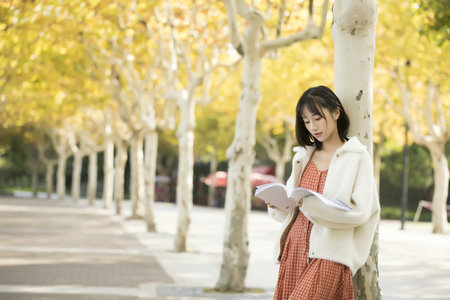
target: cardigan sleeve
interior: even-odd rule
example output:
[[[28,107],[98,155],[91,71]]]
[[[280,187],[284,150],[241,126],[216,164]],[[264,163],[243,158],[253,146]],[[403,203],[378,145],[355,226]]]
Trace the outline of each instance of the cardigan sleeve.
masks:
[[[369,220],[373,215],[379,211],[378,198],[375,186],[375,182],[373,176],[372,165],[370,155],[365,151],[360,160],[355,180],[351,194],[351,200],[353,211],[345,211],[330,207],[324,204],[314,196],[305,197],[303,203],[301,210],[312,222],[328,227],[338,229],[344,229],[356,227],[363,224]]]

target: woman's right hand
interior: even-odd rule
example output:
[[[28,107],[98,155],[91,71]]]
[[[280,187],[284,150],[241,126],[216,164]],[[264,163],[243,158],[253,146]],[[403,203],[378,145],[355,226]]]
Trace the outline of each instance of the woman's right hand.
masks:
[[[265,202],[267,206],[273,209],[276,209],[277,207],[267,202]]]

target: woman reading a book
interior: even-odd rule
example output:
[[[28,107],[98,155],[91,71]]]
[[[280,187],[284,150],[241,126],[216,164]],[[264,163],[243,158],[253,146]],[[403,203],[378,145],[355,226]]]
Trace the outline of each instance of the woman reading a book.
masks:
[[[274,219],[283,223],[276,252],[280,266],[274,299],[279,300],[291,299],[318,300],[354,299],[352,276],[366,262],[379,219],[379,204],[373,175],[371,157],[366,149],[356,137],[348,138],[349,120],[341,103],[333,91],[323,85],[306,90],[299,100],[296,109],[296,138],[300,146],[294,148],[295,154],[292,164],[292,173],[286,184],[288,188],[303,187],[343,202],[352,208],[350,212],[326,205],[315,196],[310,195],[300,200],[298,206],[287,212],[269,204],[268,212]]]

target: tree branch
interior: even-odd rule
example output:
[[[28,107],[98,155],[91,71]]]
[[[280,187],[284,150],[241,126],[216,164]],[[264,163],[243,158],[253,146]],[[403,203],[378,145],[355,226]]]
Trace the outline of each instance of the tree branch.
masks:
[[[423,135],[418,127],[418,125],[411,116],[411,115],[407,109],[405,102],[407,102],[407,100],[403,98],[401,99],[403,106],[404,107],[401,107],[394,102],[388,94],[384,90],[378,89],[377,92],[378,93],[383,96],[390,106],[399,114],[403,117],[408,124],[414,137],[414,139],[418,143],[423,143],[425,140],[425,136]]]
[[[326,18],[328,7],[328,0],[324,0],[322,14],[322,20],[320,26],[317,26],[315,23],[312,15],[310,15],[308,21],[307,25],[304,29],[299,32],[286,37],[281,37],[273,40],[265,41],[261,43],[261,50],[263,53],[268,51],[273,50],[280,48],[289,46],[297,42],[312,39],[319,38],[322,36],[324,28],[326,22]]]
[[[226,8],[228,24],[230,37],[230,40],[233,46],[240,55],[243,56],[244,54],[243,47],[240,35],[239,35],[237,18],[237,14],[236,1],[234,0],[225,0],[223,1],[224,3]]]
[[[258,42],[258,33],[263,28],[264,18],[260,12],[256,10],[251,10],[248,14],[247,18],[248,24],[244,32],[245,45],[246,45],[245,51],[251,55],[260,55],[259,51]]]
[[[249,17],[249,15],[252,11],[256,11],[254,7],[252,8],[246,4],[243,0],[234,0],[236,4],[237,13],[242,17],[246,19],[250,18]]]
[[[280,6],[278,19],[276,29],[276,36],[277,38],[280,37],[282,29],[282,25],[284,17],[286,5],[286,0],[282,0],[282,2]]]
[[[283,158],[286,162],[287,161],[291,158],[292,148],[292,147],[294,143],[294,139],[292,135],[292,133],[289,127],[289,121],[287,120],[285,120],[285,144],[283,154]]]
[[[439,127],[442,133],[443,133],[447,130],[446,126],[446,122],[445,115],[449,115],[449,111],[446,112],[448,113],[443,114],[444,108],[440,99],[440,95],[438,86],[437,86],[433,83],[429,84],[432,86],[435,91],[434,96],[434,100],[436,111],[436,116],[437,124]]]
[[[203,92],[202,98],[197,100],[198,103],[206,104],[215,100],[218,96],[222,87],[226,81],[226,80],[236,69],[236,68],[242,60],[242,57],[231,64],[230,65],[218,64],[211,68],[208,73],[204,75],[204,84],[205,88]],[[229,68],[228,72],[220,79],[218,84],[215,86],[213,94],[209,97],[212,85],[212,74],[219,68]]]
[[[269,134],[264,133],[260,136],[262,137],[260,141],[261,144],[266,151],[267,154],[272,161],[276,161],[280,160],[281,156],[280,151],[278,147],[276,139],[271,137]]]
[[[439,126],[433,122],[432,105],[433,99],[436,97],[434,87],[430,83],[427,87],[427,93],[424,112],[425,119],[430,133],[432,135],[435,137],[440,137],[438,136],[442,135],[441,128],[437,127]],[[436,110],[439,110],[441,108],[436,107]]]

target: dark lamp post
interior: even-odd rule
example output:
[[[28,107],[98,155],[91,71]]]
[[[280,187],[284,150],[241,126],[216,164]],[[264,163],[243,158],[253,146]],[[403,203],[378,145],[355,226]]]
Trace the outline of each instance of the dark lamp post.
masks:
[[[408,196],[408,176],[409,170],[408,149],[409,151],[408,142],[408,130],[409,128],[407,123],[405,123],[405,139],[403,151],[403,177],[402,187],[401,208],[401,228],[403,231],[405,222],[405,216],[407,208]]]

